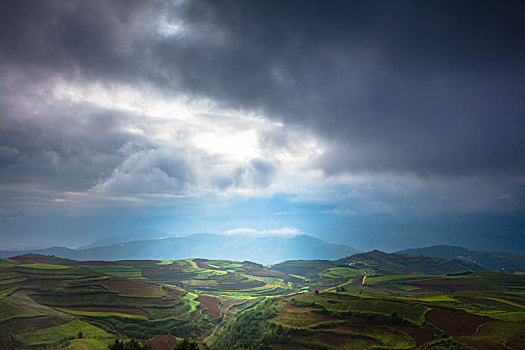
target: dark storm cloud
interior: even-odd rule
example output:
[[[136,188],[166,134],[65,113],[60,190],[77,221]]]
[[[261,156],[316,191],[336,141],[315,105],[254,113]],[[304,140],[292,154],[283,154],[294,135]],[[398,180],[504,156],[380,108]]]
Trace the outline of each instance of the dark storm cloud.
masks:
[[[41,68],[47,68],[65,73],[72,73],[79,69],[84,74],[107,78],[130,73],[131,69],[140,67],[125,57],[132,52],[137,53],[134,43],[139,38],[132,35],[133,25],[148,13],[145,2],[133,1],[56,1],[3,1],[0,5],[0,56],[5,64],[11,64],[25,68],[35,66]]]
[[[39,98],[22,94],[15,101],[23,105],[23,101],[31,100],[31,110],[8,103],[4,104],[0,116],[0,176],[5,189],[9,184],[24,183],[37,185],[64,191],[77,191],[84,190],[95,184],[97,178],[117,166],[124,156],[118,150],[128,142],[146,142],[144,138],[123,130],[127,117],[115,112],[89,106],[65,106],[45,108]],[[42,109],[38,113],[34,113],[34,109]],[[80,114],[83,118],[74,118]]]
[[[178,3],[162,2],[45,1],[35,2],[3,1],[0,10],[0,56],[4,67],[47,69],[58,73],[100,80],[155,84],[166,93],[181,91],[214,99],[226,105],[261,111],[271,118],[305,126],[329,140],[329,149],[317,164],[328,173],[371,171],[389,171],[430,175],[467,175],[475,173],[524,173],[525,143],[523,136],[525,112],[523,101],[525,66],[525,11],[521,2],[420,1],[406,2],[345,1],[190,1]],[[184,32],[175,35],[158,33],[159,17],[182,27]]]
[[[254,2],[211,1],[207,2],[191,2],[185,17],[195,28],[217,38],[215,43],[203,40],[181,46],[179,39],[165,39],[155,49],[158,60],[181,76],[187,88],[242,107],[261,109],[271,117],[291,123],[305,124],[332,141],[329,151],[318,164],[329,173],[348,171],[387,171],[458,175],[477,173],[524,172],[525,144],[523,140],[525,108],[521,97],[524,91],[525,57],[523,6],[517,2],[319,2]]]

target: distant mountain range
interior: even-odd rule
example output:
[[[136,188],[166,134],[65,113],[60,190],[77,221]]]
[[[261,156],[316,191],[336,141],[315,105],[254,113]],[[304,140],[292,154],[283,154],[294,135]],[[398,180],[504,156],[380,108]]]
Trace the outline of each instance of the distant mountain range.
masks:
[[[480,251],[470,250],[458,246],[440,245],[437,245],[428,247],[412,249],[407,249],[397,252],[400,254],[414,254],[443,259],[456,259],[477,264],[488,270],[495,271],[510,270],[514,269],[518,270],[525,271],[525,255],[515,254],[498,251]]]
[[[63,247],[38,248],[13,251],[0,251],[0,259],[23,254],[34,253],[78,260],[128,260],[137,259],[170,260],[193,258],[222,259],[240,261],[250,261],[266,265],[270,265],[289,260],[335,260],[349,257],[361,252],[351,246],[335,244],[304,234],[295,236],[279,235],[270,236],[230,235],[200,233],[179,237],[156,229],[146,229],[125,234],[100,239],[89,245],[74,249]],[[457,246],[437,245],[421,248],[400,250],[396,254],[408,254],[450,260],[459,260],[466,263],[476,264],[488,270],[501,272],[503,270],[518,270],[525,271],[525,255],[496,251],[476,251]],[[380,260],[380,254],[376,256]]]
[[[129,233],[108,237],[98,240],[89,245],[78,247],[77,250],[81,249],[85,249],[97,247],[101,247],[121,243],[125,243],[135,241],[139,241],[155,239],[160,239],[172,237],[176,237],[177,236],[160,230],[154,229],[142,229]]]
[[[120,236],[97,241],[88,247],[77,249],[61,247],[21,251],[0,251],[1,258],[30,253],[49,255],[78,260],[117,260],[140,259],[167,260],[191,258],[223,259],[241,261],[247,260],[267,265],[273,264],[287,260],[302,259],[322,259],[333,260],[349,256],[359,252],[350,246],[334,244],[307,235],[289,236],[276,236],[256,237],[244,235],[224,235],[200,233],[182,237],[175,237],[127,241],[142,236],[135,234]],[[161,231],[150,232],[146,237],[162,237],[165,233]],[[109,245],[99,246],[105,243],[110,243]]]

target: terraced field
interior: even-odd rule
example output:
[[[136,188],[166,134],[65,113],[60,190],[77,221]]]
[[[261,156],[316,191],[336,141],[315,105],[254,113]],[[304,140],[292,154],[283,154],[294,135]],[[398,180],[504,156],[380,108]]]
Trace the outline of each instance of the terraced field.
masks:
[[[387,349],[522,349],[525,344],[525,276],[517,274],[507,275],[481,271],[461,263],[393,254],[372,252],[337,261],[288,261],[269,268],[254,263],[198,259],[155,261],[78,261],[34,255],[29,255],[0,260],[0,349],[105,349],[117,338],[136,338],[158,349],[171,349],[177,340],[185,337],[199,341],[209,349]]]
[[[5,349],[30,347],[73,348],[105,348],[116,337],[132,337],[145,340],[160,336],[173,336],[203,339],[208,336],[228,319],[255,305],[265,297],[285,294],[296,290],[290,280],[296,279],[285,274],[266,269],[257,264],[199,260],[163,261],[124,261],[114,262],[94,261],[80,262],[52,257],[30,255],[0,260],[0,348]],[[83,339],[76,339],[80,330]],[[76,333],[70,330],[77,327]]]

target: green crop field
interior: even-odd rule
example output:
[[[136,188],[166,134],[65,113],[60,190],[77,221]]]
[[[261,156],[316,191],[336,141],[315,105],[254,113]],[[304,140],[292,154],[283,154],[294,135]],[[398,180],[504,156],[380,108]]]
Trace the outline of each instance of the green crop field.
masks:
[[[188,301],[191,308],[190,307],[190,312],[192,312],[196,310],[197,306],[201,305],[200,304],[198,300],[198,296],[197,294],[188,292],[182,297]]]
[[[191,338],[205,344],[209,350],[243,349],[350,349],[365,348],[398,349],[455,348],[459,349],[496,348],[519,350],[525,338],[525,276],[517,274],[508,275],[477,271],[462,275],[465,265],[409,256],[372,252],[337,261],[288,261],[268,268],[254,263],[198,259],[154,261],[77,262],[53,257],[32,256],[27,259],[0,260],[0,348],[13,349],[33,348],[74,349],[104,349],[117,338],[136,338],[146,342],[156,337]]]
[[[63,270],[72,268],[69,266],[58,265],[39,263],[34,263],[30,264],[23,264],[17,265],[20,267],[37,269],[54,270]]]
[[[65,324],[53,327],[43,329],[33,332],[23,332],[16,336],[15,335],[16,340],[25,345],[38,345],[54,343],[64,340],[72,339],[78,337],[78,333],[82,332],[84,338],[109,338],[112,336],[105,331],[81,320],[75,320]]]
[[[104,339],[76,339],[69,341],[65,344],[64,349],[73,350],[107,350],[109,345],[113,342]]]
[[[323,271],[324,272],[320,274],[321,277],[330,278],[343,278],[348,277],[348,278],[356,276],[362,276],[366,273],[365,272],[361,270],[344,267],[337,267],[333,268],[330,268]]]
[[[171,260],[164,260],[156,264],[159,265],[169,265],[173,264],[173,261]]]
[[[65,308],[57,308],[57,310],[74,315],[80,316],[103,317],[118,317],[127,318],[142,319],[146,321],[147,317],[143,315],[137,315],[125,313],[113,312],[107,312],[87,311],[73,310]]]

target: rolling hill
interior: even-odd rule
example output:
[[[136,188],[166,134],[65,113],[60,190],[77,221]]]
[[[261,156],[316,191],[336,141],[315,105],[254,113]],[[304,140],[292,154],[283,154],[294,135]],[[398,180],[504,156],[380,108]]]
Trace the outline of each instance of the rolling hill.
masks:
[[[479,271],[477,265],[460,261],[371,251],[335,261],[321,260],[295,260],[277,264],[270,268],[255,263],[208,259],[156,260],[82,261],[30,254],[0,260],[0,348],[8,350],[49,348],[64,350],[69,349],[104,350],[117,339],[135,338],[157,350],[172,349],[183,337],[198,341],[202,350],[257,349],[460,349],[522,349],[525,342],[525,299],[523,293],[525,276]],[[289,269],[293,274],[277,270]]]
[[[518,270],[525,271],[525,255],[515,254],[499,251],[483,251],[469,250],[463,247],[444,245],[437,245],[428,247],[412,249],[408,249],[397,252],[403,254],[419,254],[425,256],[446,259],[455,259],[475,263],[491,271],[514,270]]]
[[[315,280],[319,277],[328,276],[325,272],[328,271],[333,278],[338,278],[346,276],[362,275],[366,274],[371,275],[398,275],[415,274],[436,275],[459,274],[482,271],[484,269],[478,265],[472,263],[456,260],[441,259],[419,255],[399,254],[391,254],[375,250],[370,252],[356,254],[348,257],[333,261],[323,260],[295,260],[282,262],[271,267],[274,270],[294,275],[301,275]]]

